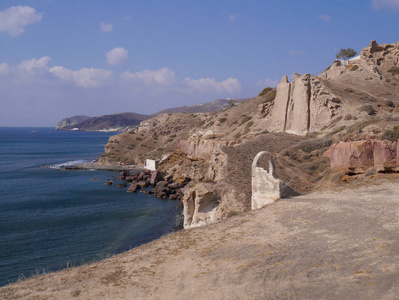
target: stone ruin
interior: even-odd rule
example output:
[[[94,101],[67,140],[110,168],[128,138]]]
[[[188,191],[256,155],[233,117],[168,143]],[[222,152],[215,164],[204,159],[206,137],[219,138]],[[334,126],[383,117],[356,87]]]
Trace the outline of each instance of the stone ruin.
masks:
[[[291,187],[282,181],[276,178],[275,171],[275,166],[273,158],[271,154],[266,151],[262,151],[256,155],[252,164],[252,189],[251,206],[252,210],[259,209],[266,205],[274,202],[278,199],[283,198],[300,195],[300,194]],[[265,154],[270,154],[269,165],[269,169],[268,171],[259,166],[259,159]]]

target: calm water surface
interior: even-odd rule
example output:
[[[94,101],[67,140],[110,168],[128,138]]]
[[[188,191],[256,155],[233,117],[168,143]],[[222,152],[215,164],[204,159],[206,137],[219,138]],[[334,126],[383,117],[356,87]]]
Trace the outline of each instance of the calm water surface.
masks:
[[[111,133],[89,132],[70,132],[56,131],[51,128],[0,128],[0,286],[16,280],[22,275],[29,276],[37,271],[50,271],[99,259],[122,252],[155,239],[172,231],[177,222],[181,209],[177,201],[162,200],[150,195],[139,193],[134,194],[126,193],[126,188],[116,188],[117,180],[113,186],[104,186],[106,180],[118,177],[118,173],[106,171],[65,171],[62,166],[92,161],[101,154]]]

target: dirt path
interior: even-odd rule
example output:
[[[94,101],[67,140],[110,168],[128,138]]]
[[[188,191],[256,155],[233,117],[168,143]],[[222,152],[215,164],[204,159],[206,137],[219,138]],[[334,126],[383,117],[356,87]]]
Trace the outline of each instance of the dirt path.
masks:
[[[250,212],[204,228],[196,228],[175,233],[122,254],[100,262],[37,277],[0,288],[0,299],[120,299],[323,299],[399,299],[399,180],[389,181],[382,179],[376,184],[351,185],[340,190],[320,192],[291,199],[281,200],[261,210]]]

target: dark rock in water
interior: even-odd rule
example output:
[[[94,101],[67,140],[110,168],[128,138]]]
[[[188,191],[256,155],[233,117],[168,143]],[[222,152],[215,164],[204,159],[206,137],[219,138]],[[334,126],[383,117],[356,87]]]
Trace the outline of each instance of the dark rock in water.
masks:
[[[126,176],[125,180],[130,182],[134,181],[137,181],[138,177],[138,175],[129,175],[131,176]]]
[[[119,188],[123,188],[127,187],[127,183],[123,182],[125,183],[118,184],[117,188],[118,187]]]
[[[142,188],[145,188],[149,186],[149,183],[146,181],[140,181],[136,183]]]
[[[149,176],[150,178],[151,172],[152,171],[147,170],[145,171],[143,171],[139,173],[137,180],[139,181],[147,179]]]
[[[154,193],[150,190],[143,190],[139,191],[142,192],[146,194],[152,194]]]
[[[91,180],[98,180],[98,178],[91,178]]]
[[[121,171],[119,176],[118,179],[119,180],[125,180],[129,175],[130,177],[130,171],[128,170],[125,170]]]
[[[140,185],[139,185],[136,183],[131,183],[131,184],[128,189],[127,192],[130,193],[136,192],[137,190],[141,189]]]
[[[120,176],[124,176],[125,177],[130,176],[130,171],[128,170],[124,170],[120,172]]]
[[[104,185],[112,185],[113,183],[113,182],[109,180],[110,181],[105,182]]]
[[[178,194],[171,194],[169,197],[170,200],[177,200],[178,198]]]
[[[159,182],[164,180],[164,177],[162,173],[158,171],[154,171],[156,172],[152,173],[151,178],[151,182],[150,180],[151,185],[155,186]]]
[[[166,186],[169,184],[165,181],[159,181],[156,185],[152,190],[157,197],[162,198],[166,198],[168,197],[170,193],[170,189]]]

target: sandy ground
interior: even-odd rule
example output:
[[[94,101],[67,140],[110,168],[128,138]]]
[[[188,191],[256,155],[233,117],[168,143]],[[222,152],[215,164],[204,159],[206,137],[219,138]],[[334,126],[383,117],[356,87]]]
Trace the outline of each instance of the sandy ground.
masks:
[[[280,200],[265,208],[240,215],[210,226],[181,231],[103,261],[37,277],[15,283],[0,289],[0,299],[218,299],[399,299],[399,180],[397,176],[392,180],[383,179],[357,184],[353,183],[344,188],[310,194],[291,199]]]

